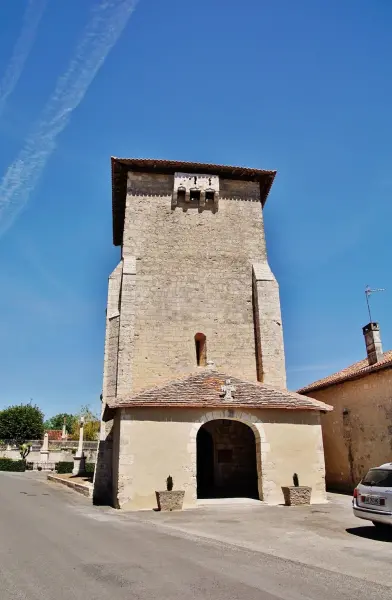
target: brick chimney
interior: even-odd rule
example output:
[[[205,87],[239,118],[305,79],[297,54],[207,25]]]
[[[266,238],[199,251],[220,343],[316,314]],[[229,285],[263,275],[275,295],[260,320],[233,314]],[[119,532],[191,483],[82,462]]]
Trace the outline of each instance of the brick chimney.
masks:
[[[382,358],[383,354],[379,325],[377,322],[371,322],[363,327],[363,332],[365,340],[368,362],[370,366],[375,364]]]

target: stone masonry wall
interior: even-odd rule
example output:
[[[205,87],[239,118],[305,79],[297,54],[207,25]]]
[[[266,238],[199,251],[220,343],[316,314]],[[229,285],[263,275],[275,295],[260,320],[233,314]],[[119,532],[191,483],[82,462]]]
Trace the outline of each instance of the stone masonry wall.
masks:
[[[321,416],[325,454],[326,476],[327,488],[351,492],[370,467],[392,461],[392,369],[384,369],[359,379],[353,380],[309,393],[312,397],[334,406],[334,411]]]
[[[120,323],[120,305],[123,269],[123,261],[121,261],[112,272],[109,278],[106,317],[106,324],[104,357],[102,405],[101,410],[104,411],[106,403],[115,398],[117,393],[117,381]],[[94,492],[93,499],[96,504],[110,503],[112,499],[113,477],[113,456],[112,452],[113,444],[113,420],[106,422],[101,419],[100,434],[94,478]]]
[[[281,312],[280,308],[279,287],[277,282],[267,263],[254,263],[253,268],[253,295],[255,327],[257,350],[257,362],[258,380],[276,387],[286,388],[286,375]]]
[[[103,391],[103,397],[105,402],[110,399],[115,397],[117,392],[117,377],[118,355],[119,332],[120,318],[120,297],[123,266],[121,261],[109,277],[106,319],[105,351],[104,356]]]
[[[123,262],[131,261],[135,266],[133,297],[132,315],[126,317],[126,334],[124,341],[128,358],[124,369],[120,369],[122,314],[120,318],[120,335],[118,395],[136,392],[143,388],[161,384],[177,376],[182,376],[197,369],[194,335],[199,332],[204,333],[207,339],[207,360],[214,361],[218,369],[251,380],[257,380],[255,333],[253,317],[252,286],[252,263],[265,264],[267,260],[258,184],[220,179],[220,198],[218,211],[178,208],[171,210],[173,176],[149,174],[129,173],[123,248]],[[267,293],[263,299],[264,305],[260,310],[267,309],[269,300],[275,304],[280,301],[275,293],[269,298]],[[281,371],[281,356],[277,356],[277,370]],[[268,366],[270,373],[275,369],[271,360]]]

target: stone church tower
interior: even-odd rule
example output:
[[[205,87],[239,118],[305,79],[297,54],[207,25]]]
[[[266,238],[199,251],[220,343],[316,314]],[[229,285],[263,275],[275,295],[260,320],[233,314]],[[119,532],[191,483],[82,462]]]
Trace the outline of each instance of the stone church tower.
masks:
[[[278,285],[268,263],[263,223],[263,209],[276,172],[236,167],[158,160],[130,159],[112,159],[113,213],[113,243],[121,248],[121,260],[109,278],[103,386],[103,418],[100,447],[95,480],[95,496],[98,501],[106,496],[115,506],[144,507],[156,489],[164,483],[164,468],[155,482],[150,451],[143,452],[143,443],[147,443],[149,423],[165,423],[167,433],[173,417],[170,406],[183,407],[181,419],[190,424],[201,418],[197,410],[201,407],[222,408],[222,396],[218,392],[215,399],[203,400],[204,388],[210,389],[214,380],[219,391],[227,375],[244,383],[255,384],[260,397],[247,405],[257,410],[260,403],[266,408],[262,383],[273,387],[284,408],[301,397],[285,391],[286,383],[282,327]],[[169,466],[174,457],[168,455],[166,471],[178,470],[177,483],[189,488],[189,502],[196,497],[195,449],[182,449],[183,433],[178,432],[177,456],[186,451],[193,456],[189,465],[184,455],[183,464]],[[182,391],[164,400],[174,383],[182,380]],[[139,399],[147,390],[157,390],[155,401]],[[152,471],[147,483],[142,476],[137,484],[139,470]],[[185,480],[181,473],[192,470],[191,479]],[[143,432],[139,447],[137,422]],[[193,389],[195,377],[200,379],[197,390]],[[195,397],[194,405],[188,407],[189,397]],[[312,407],[318,418],[320,407]]]

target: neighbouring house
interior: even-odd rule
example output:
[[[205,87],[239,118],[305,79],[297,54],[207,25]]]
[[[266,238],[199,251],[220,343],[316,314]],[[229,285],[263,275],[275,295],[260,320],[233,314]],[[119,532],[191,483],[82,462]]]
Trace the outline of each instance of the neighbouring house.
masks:
[[[112,158],[113,243],[121,248],[121,260],[109,278],[106,327],[101,430],[94,485],[94,501],[128,509],[155,508],[155,492],[165,487],[167,477],[172,475],[175,489],[185,490],[185,506],[193,506],[198,498],[248,496],[274,504],[283,503],[282,486],[292,485],[294,472],[299,475],[300,484],[312,486],[312,502],[325,502],[325,473],[320,414],[332,410],[328,404],[287,391],[282,325],[278,284],[268,264],[263,222],[263,208],[275,176],[275,171],[173,161]]]
[[[327,489],[351,492],[370,467],[392,461],[392,350],[383,353],[378,323],[372,322],[363,328],[367,353],[366,358],[340,371],[304,387],[297,391],[301,394],[305,394],[334,406],[334,411],[321,417],[325,455]]]
[[[62,430],[46,430],[46,432],[48,435],[49,442],[50,441],[62,441]]]

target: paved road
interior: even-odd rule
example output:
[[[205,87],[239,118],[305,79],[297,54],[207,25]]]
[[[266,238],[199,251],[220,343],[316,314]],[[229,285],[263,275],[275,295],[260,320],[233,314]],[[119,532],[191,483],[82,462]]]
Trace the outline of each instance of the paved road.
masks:
[[[162,513],[151,511],[128,513],[124,519],[144,521],[187,534],[217,541],[289,560],[295,557],[296,562],[362,579],[377,584],[381,582],[390,587],[392,596],[392,531],[376,529],[371,523],[354,517],[352,510],[352,496],[337,494],[329,494],[329,504],[288,508],[284,506],[265,506],[256,501],[242,500],[219,503],[212,501],[205,505],[191,510]]]
[[[70,491],[38,479],[32,474],[6,474],[0,473],[0,595],[2,600],[157,600],[206,600],[250,600],[349,599],[363,597],[382,600],[391,598],[391,588],[361,579],[298,563],[273,556],[215,540],[201,539],[189,533],[173,531],[156,523],[118,516],[116,511],[93,508],[87,499]]]

